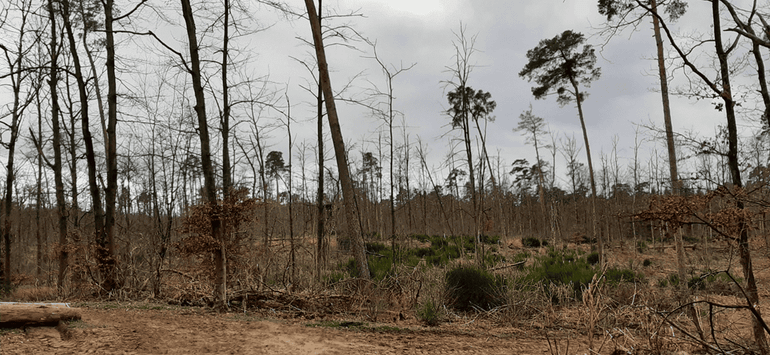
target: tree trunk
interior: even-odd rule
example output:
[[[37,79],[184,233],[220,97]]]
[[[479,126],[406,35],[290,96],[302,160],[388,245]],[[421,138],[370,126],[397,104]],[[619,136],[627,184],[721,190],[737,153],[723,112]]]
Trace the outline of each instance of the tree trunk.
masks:
[[[326,257],[326,252],[324,236],[325,232],[324,184],[324,153],[323,130],[323,88],[319,79],[317,94],[317,129],[318,141],[317,145],[318,153],[318,175],[317,198],[317,244],[316,277],[321,281],[321,271],[322,267],[325,263]],[[318,17],[319,24],[322,20],[322,0],[319,0]],[[319,67],[319,77],[321,76]]]
[[[230,108],[227,76],[229,51],[228,47],[229,41],[230,4],[229,0],[224,0],[224,11],[222,61],[221,65],[222,75],[222,92],[223,108],[221,125],[222,145],[222,184],[223,194],[226,199],[230,195],[232,184],[229,143],[230,133]]]
[[[325,55],[320,22],[317,16],[313,0],[305,0],[313,37],[319,69],[321,74],[320,80],[326,103],[326,107],[339,173],[343,191],[343,196],[346,213],[346,220],[347,234],[350,239],[359,273],[359,278],[369,279],[369,271],[363,239],[356,225],[355,200],[355,193],[349,172],[342,134],[339,123]]]
[[[107,143],[106,159],[107,171],[107,187],[105,191],[105,232],[105,237],[99,244],[99,258],[104,279],[102,287],[108,292],[117,287],[115,271],[115,247],[114,242],[115,236],[117,177],[116,129],[117,115],[117,86],[115,68],[115,49],[113,29],[113,0],[106,0],[104,4],[105,16],[106,60],[106,65],[108,81],[108,110],[107,135],[105,139]]]
[[[712,15],[716,52],[719,64],[721,83],[721,97],[725,105],[728,133],[728,162],[734,187],[738,190],[743,189],[738,157],[738,141],[735,111],[735,102],[732,97],[730,78],[730,71],[728,65],[728,56],[723,47],[722,41],[719,8],[719,0],[712,0]],[[748,238],[748,227],[745,221],[741,220],[739,228],[740,232],[738,247],[739,249],[740,261],[746,281],[746,291],[748,295],[750,304],[760,315],[758,290],[753,270]],[[753,330],[756,344],[759,348],[761,354],[767,355],[770,351],[762,324],[756,317],[752,317]],[[736,207],[742,210],[745,206],[742,200],[736,200]]]
[[[201,143],[201,162],[204,181],[204,189],[206,200],[213,208],[217,208],[217,200],[215,180],[210,150],[210,139],[206,114],[204,90],[202,82],[195,23],[192,9],[189,0],[181,0],[182,11],[186,27],[190,54],[190,71],[196,103],[194,107],[198,121],[198,130]],[[215,267],[215,297],[219,305],[225,308],[227,307],[226,288],[226,262],[224,246],[224,241],[221,235],[221,224],[219,218],[215,215],[211,215],[211,225],[212,237],[220,243],[220,249],[214,251]]]
[[[49,14],[49,19],[51,31],[51,35],[50,52],[51,56],[49,84],[52,106],[52,118],[51,116],[53,135],[54,164],[53,166],[57,205],[57,211],[59,235],[59,266],[57,284],[60,294],[63,290],[68,263],[67,240],[67,232],[68,234],[66,203],[64,195],[64,187],[62,177],[62,163],[60,129],[58,94],[57,90],[58,80],[58,46],[56,41],[57,37],[56,31],[55,12],[53,5],[53,0],[48,0],[47,6]],[[10,274],[5,276],[10,279]]]
[[[584,139],[584,143],[586,147],[586,153],[589,171],[589,175],[592,194],[591,200],[593,237],[597,240],[598,244],[599,264],[603,266],[604,260],[604,245],[602,237],[596,233],[597,216],[596,211],[596,201],[597,197],[596,186],[588,136],[587,134],[582,107],[582,97],[576,81],[572,78],[570,78],[571,83],[575,92],[575,96],[582,130]]]
[[[71,12],[67,1],[62,3],[63,14],[62,15],[69,42],[70,50],[75,71],[75,77],[77,82],[79,94],[81,119],[83,138],[86,149],[87,170],[88,174],[89,187],[92,203],[92,209],[94,216],[94,224],[96,241],[104,240],[104,220],[100,193],[97,181],[97,176],[94,147],[90,131],[88,97],[85,79],[83,75],[73,31],[70,19]],[[100,265],[101,269],[107,265]],[[73,135],[75,129],[73,124]]]

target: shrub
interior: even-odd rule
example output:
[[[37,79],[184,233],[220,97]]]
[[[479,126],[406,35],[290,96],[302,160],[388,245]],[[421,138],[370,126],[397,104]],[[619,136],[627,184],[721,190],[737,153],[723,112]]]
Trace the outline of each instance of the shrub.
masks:
[[[533,237],[527,237],[522,239],[522,243],[524,247],[537,248],[545,244],[541,243],[540,239]]]
[[[481,236],[480,237],[480,241],[485,244],[498,244],[500,241],[500,237],[498,236],[491,236],[483,235]]]
[[[380,254],[391,249],[390,247],[384,244],[376,242],[370,242],[365,245],[367,254]]]
[[[596,252],[591,252],[586,258],[587,262],[592,265],[595,265],[599,263],[599,254]]]
[[[579,258],[575,252],[567,250],[561,251],[557,251],[551,250],[546,256],[540,257],[530,269],[529,273],[524,277],[523,281],[528,284],[543,283],[547,285],[551,284],[558,285],[570,285],[576,297],[580,297],[581,288],[589,283],[596,272],[590,264],[583,258]]]
[[[643,276],[634,272],[634,271],[630,269],[625,269],[611,268],[606,270],[605,274],[605,278],[610,285],[616,285],[622,282],[639,282],[643,281]]]
[[[419,320],[423,321],[426,325],[431,326],[435,326],[439,325],[440,321],[439,309],[432,300],[428,300],[428,301],[419,306],[417,310],[417,316]]]
[[[550,250],[548,254],[539,258],[534,265],[530,268],[529,273],[520,280],[525,284],[530,284],[542,283],[546,285],[548,290],[554,289],[548,285],[560,286],[565,285],[570,286],[575,298],[579,300],[582,296],[582,291],[592,280],[595,274],[599,272],[591,263],[592,255],[599,255],[593,252],[583,259],[575,251],[567,250]],[[610,268],[605,272],[605,280],[611,285],[616,285],[622,282],[638,281],[643,278],[629,269]],[[559,297],[551,298],[556,301]]]
[[[669,284],[673,287],[677,287],[679,284],[680,280],[678,274],[670,274],[668,278]]]
[[[479,268],[466,266],[462,266],[453,269],[446,274],[446,291],[449,299],[447,303],[453,308],[462,311],[468,311],[476,307],[487,310],[505,303],[504,295],[505,283],[502,278],[497,278],[487,271]]]
[[[652,263],[650,259],[645,259],[643,262],[643,266],[646,267],[650,266]]]

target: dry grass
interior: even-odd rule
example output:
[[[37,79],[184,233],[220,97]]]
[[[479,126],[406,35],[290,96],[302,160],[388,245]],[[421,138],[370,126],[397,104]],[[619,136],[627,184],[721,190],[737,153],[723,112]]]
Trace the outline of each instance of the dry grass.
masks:
[[[610,266],[630,267],[646,276],[647,283],[606,285],[597,277],[583,293],[581,301],[576,299],[571,286],[538,284],[506,288],[506,304],[488,311],[458,312],[446,307],[446,271],[464,261],[456,261],[444,267],[398,267],[393,276],[377,282],[346,278],[336,282],[329,282],[329,276],[340,271],[336,268],[350,257],[341,251],[332,237],[329,256],[319,275],[315,272],[315,236],[304,236],[295,240],[294,261],[292,265],[290,239],[272,239],[267,247],[258,234],[243,251],[230,256],[228,292],[232,308],[248,310],[268,309],[283,312],[288,317],[318,318],[342,316],[375,322],[389,322],[406,318],[415,319],[418,306],[430,302],[437,305],[440,321],[466,327],[476,326],[523,329],[549,335],[553,354],[564,354],[569,343],[573,350],[581,340],[590,348],[605,353],[615,350],[636,353],[666,353],[699,351],[703,347],[696,341],[688,338],[682,331],[696,334],[691,320],[678,307],[672,287],[660,287],[659,281],[674,273],[674,253],[670,248],[650,249],[640,253],[629,247],[609,249]],[[181,258],[171,249],[164,260],[152,249],[158,244],[149,237],[138,236],[119,262],[124,282],[122,289],[111,294],[100,293],[92,259],[84,252],[76,261],[78,279],[67,284],[62,294],[65,299],[110,300],[152,300],[166,303],[205,306],[212,303],[211,275],[201,265],[211,261],[198,258]],[[716,335],[705,340],[728,350],[751,346],[750,316],[745,310],[708,307],[701,304],[696,306],[704,332]],[[725,242],[711,241],[688,253],[692,272],[696,275],[702,268],[740,270],[725,257],[736,253]],[[31,280],[25,279],[4,299],[30,302],[62,300],[52,286],[35,286]],[[695,293],[696,301],[707,300],[722,304],[741,305],[743,300],[720,284],[708,286]],[[519,280],[533,262],[532,256],[522,267],[501,268],[493,272],[509,280]],[[501,250],[508,259],[525,250],[517,237],[501,241]],[[755,257],[758,283],[765,284],[770,280],[770,260]],[[767,249],[757,241],[753,246],[756,255],[762,255]],[[568,247],[589,251],[590,246],[573,244]],[[528,250],[533,255],[545,253],[545,249]],[[646,258],[653,263],[648,267],[641,266]],[[762,290],[762,297],[768,298],[768,290]]]

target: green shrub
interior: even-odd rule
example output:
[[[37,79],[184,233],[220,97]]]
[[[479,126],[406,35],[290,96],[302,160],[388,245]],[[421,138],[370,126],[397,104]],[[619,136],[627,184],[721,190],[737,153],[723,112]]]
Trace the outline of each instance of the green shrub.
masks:
[[[645,259],[643,262],[643,266],[646,267],[650,266],[652,263],[650,259]]]
[[[366,252],[368,254],[380,254],[384,252],[385,251],[391,251],[392,253],[392,249],[390,246],[386,246],[385,244],[377,242],[369,242],[365,244]]]
[[[432,300],[428,300],[428,301],[419,306],[417,310],[417,318],[429,326],[437,326],[440,322],[440,318],[439,309]]]
[[[505,284],[503,278],[497,278],[487,271],[479,268],[467,266],[460,266],[446,273],[446,290],[448,297],[448,305],[455,309],[462,311],[468,311],[476,307],[486,310],[499,306],[505,302],[504,296]]]
[[[605,273],[605,278],[610,285],[616,285],[622,282],[642,282],[644,278],[641,274],[636,274],[632,269],[628,269],[608,268]]]
[[[678,274],[670,274],[668,278],[669,284],[673,287],[677,287],[679,284],[680,280]]]
[[[594,265],[598,264],[599,262],[599,254],[596,252],[591,252],[586,258],[589,264]]]
[[[541,243],[541,240],[537,238],[533,237],[527,237],[522,239],[522,243],[524,247],[537,248],[541,246],[547,246],[547,242],[543,241]]]
[[[546,256],[539,257],[523,280],[527,284],[532,284],[539,283],[561,285],[571,285],[576,298],[580,296],[581,288],[589,283],[596,272],[590,264],[583,258],[579,258],[575,252],[569,250],[557,251],[551,250]]]
[[[499,244],[500,240],[500,237],[498,236],[491,236],[483,235],[481,236],[480,237],[480,241],[485,244]]]
[[[577,252],[569,250],[552,250],[546,255],[538,258],[533,266],[530,267],[529,273],[519,281],[529,285],[539,283],[571,286],[575,298],[579,300],[582,296],[582,291],[592,280],[595,274],[599,272],[594,265],[589,262],[593,255],[599,255],[594,253],[584,257],[580,257]],[[642,280],[642,276],[635,273],[629,269],[610,268],[605,272],[605,280],[611,285],[616,285],[622,282],[629,282]]]
[[[366,243],[367,260],[371,278],[377,280],[381,280],[393,273],[393,251],[391,247],[381,243]],[[412,267],[418,266],[419,258],[413,253],[408,252],[397,254],[397,262]],[[340,265],[340,268],[346,272],[351,277],[358,277],[358,270],[354,258],[350,258],[346,263]]]
[[[704,279],[703,281],[700,277],[694,276],[693,275],[688,282],[688,287],[689,289],[698,290],[704,290],[706,285],[705,284]]]

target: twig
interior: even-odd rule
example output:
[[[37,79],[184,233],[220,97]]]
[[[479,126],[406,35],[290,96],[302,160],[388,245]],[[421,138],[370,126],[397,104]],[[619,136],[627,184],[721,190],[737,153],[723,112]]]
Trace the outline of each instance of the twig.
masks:
[[[528,260],[524,260],[522,261],[521,261],[511,264],[500,266],[489,269],[491,271],[495,271],[504,269],[521,265],[523,265]]]

